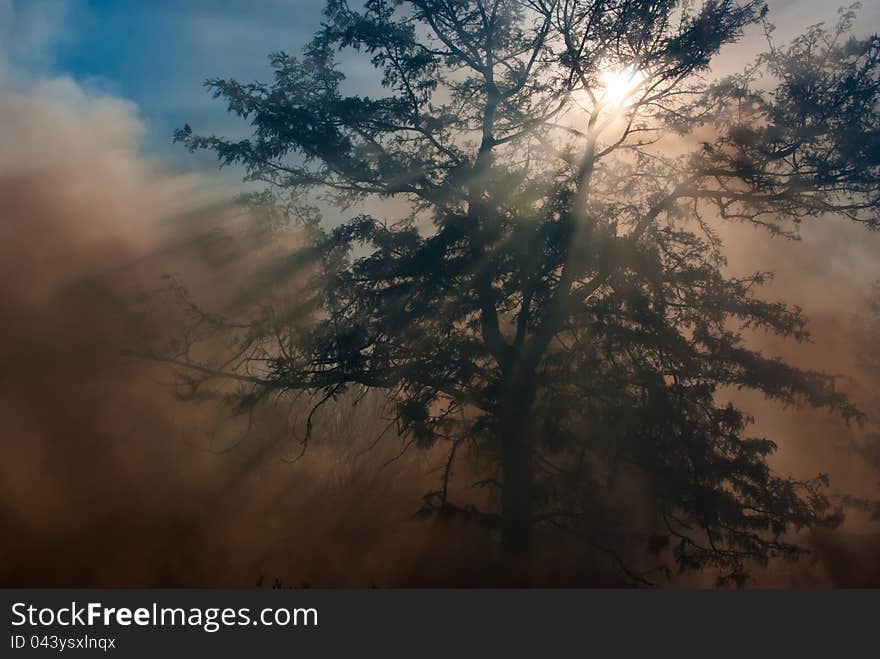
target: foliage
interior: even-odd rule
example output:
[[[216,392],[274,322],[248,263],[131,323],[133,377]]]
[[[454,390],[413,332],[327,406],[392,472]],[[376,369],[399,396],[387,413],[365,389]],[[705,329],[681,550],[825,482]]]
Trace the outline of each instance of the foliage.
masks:
[[[212,79],[206,85],[253,129],[247,140],[197,135],[187,126],[175,135],[191,149],[213,149],[222,163],[243,165],[249,180],[269,184],[268,200],[300,219],[315,273],[296,310],[263,315],[249,325],[234,358],[221,368],[197,361],[186,349],[168,357],[183,368],[240,379],[249,405],[276,393],[319,392],[318,405],[354,387],[387,391],[398,431],[415,447],[445,446],[448,452],[440,488],[425,498],[429,508],[499,521],[508,548],[528,548],[532,526],[549,523],[593,539],[588,513],[622,463],[635,467],[649,485],[654,549],[670,546],[680,568],[718,567],[722,579],[743,580],[747,563],[802,551],[784,538],[791,531],[839,519],[821,490],[826,478],[799,481],[776,474],[766,463],[774,442],[746,434],[751,417],[723,400],[726,388],[749,388],[784,403],[829,406],[850,419],[860,416],[825,374],[802,371],[748,347],[744,333],[761,329],[801,340],[807,337],[800,311],[755,295],[769,275],[727,276],[723,246],[712,226],[721,219],[752,222],[790,236],[803,218],[838,214],[878,228],[878,38],[847,38],[853,13],[845,12],[836,31],[815,26],[786,49],[774,47],[741,75],[708,81],[711,59],[751,24],[767,23],[761,2],[649,0],[369,0],[361,10],[329,0],[321,28],[300,57],[275,53],[271,84]],[[457,450],[482,455],[487,483],[502,485],[501,511],[456,506],[450,491]],[[358,94],[343,71],[367,58],[381,79],[382,93]],[[355,215],[341,222],[323,222],[319,209],[332,206]]]

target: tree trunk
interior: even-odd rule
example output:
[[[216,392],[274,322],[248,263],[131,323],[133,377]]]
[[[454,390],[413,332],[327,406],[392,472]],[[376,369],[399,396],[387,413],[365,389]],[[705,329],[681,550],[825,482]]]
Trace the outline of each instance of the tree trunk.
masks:
[[[531,547],[531,519],[532,475],[529,441],[530,437],[529,426],[534,392],[532,383],[528,383],[525,387],[520,388],[516,395],[510,396],[500,425],[501,435],[503,478],[502,485],[502,544],[507,552],[517,554],[529,554]]]
[[[502,438],[503,456],[502,519],[502,541],[504,549],[510,553],[521,554],[529,553],[531,546],[531,471],[527,434],[521,429],[512,429],[511,433]]]

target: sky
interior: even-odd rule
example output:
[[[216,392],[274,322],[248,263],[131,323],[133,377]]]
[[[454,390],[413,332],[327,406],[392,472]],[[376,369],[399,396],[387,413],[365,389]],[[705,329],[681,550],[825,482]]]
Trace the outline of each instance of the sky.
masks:
[[[233,0],[154,0],[147,2],[128,0],[0,0],[0,56],[6,78],[20,85],[47,78],[68,77],[90,93],[117,97],[133,102],[144,125],[143,148],[177,168],[193,168],[206,162],[171,144],[172,131],[188,122],[207,132],[231,132],[242,129],[241,123],[226,115],[223,107],[206,93],[202,84],[208,77],[231,77],[249,80],[267,76],[267,53],[278,50],[297,51],[320,23],[322,0],[258,0],[253,3]]]
[[[214,166],[210,154],[193,155],[170,143],[173,131],[188,122],[203,133],[240,134],[246,127],[206,93],[202,83],[209,77],[229,77],[245,80],[268,78],[267,54],[278,49],[296,53],[320,24],[323,0],[5,0],[0,0],[0,76],[22,86],[42,79],[67,77],[88,93],[112,96],[132,102],[143,125],[142,149],[178,170],[208,169]],[[777,25],[780,38],[787,38],[811,23],[834,19],[834,5],[820,0],[770,0],[771,18]],[[861,24],[880,26],[880,3],[873,2],[861,8]],[[739,54],[759,46],[761,36],[757,32],[728,57],[735,66],[743,62]]]

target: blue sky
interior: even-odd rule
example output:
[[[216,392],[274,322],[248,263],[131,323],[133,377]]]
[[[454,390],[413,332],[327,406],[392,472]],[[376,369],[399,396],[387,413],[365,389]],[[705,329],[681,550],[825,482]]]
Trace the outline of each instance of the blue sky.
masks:
[[[245,128],[240,121],[226,115],[222,104],[211,99],[202,86],[205,78],[217,76],[249,80],[268,77],[267,53],[276,50],[298,51],[320,23],[323,0],[256,0],[252,2],[227,0],[0,0],[0,46],[5,52],[10,77],[22,82],[50,77],[69,76],[86,89],[134,101],[145,124],[144,149],[177,167],[189,168],[207,163],[170,144],[171,132],[187,121],[205,132],[235,133]]]
[[[146,128],[142,149],[180,170],[214,166],[207,153],[195,157],[169,141],[173,130],[188,122],[202,133],[240,134],[247,128],[241,121],[226,115],[222,104],[210,98],[201,85],[206,78],[217,76],[247,80],[268,78],[267,53],[276,50],[298,51],[320,23],[322,0],[0,0],[0,76],[23,82],[67,75],[88,91],[120,97],[135,103]],[[770,0],[771,18],[778,24],[780,36],[785,38],[820,20],[833,20],[837,4],[821,0]],[[880,26],[880,2],[866,2],[859,21],[868,30]],[[744,61],[733,57],[738,69]]]

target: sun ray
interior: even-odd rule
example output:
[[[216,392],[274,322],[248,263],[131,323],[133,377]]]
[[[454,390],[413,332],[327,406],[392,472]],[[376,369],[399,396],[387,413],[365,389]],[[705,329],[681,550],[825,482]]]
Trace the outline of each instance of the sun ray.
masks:
[[[629,105],[632,100],[634,93],[644,80],[644,75],[633,66],[622,68],[611,68],[600,74],[599,79],[602,91],[599,97],[601,103],[608,108],[621,108]]]

